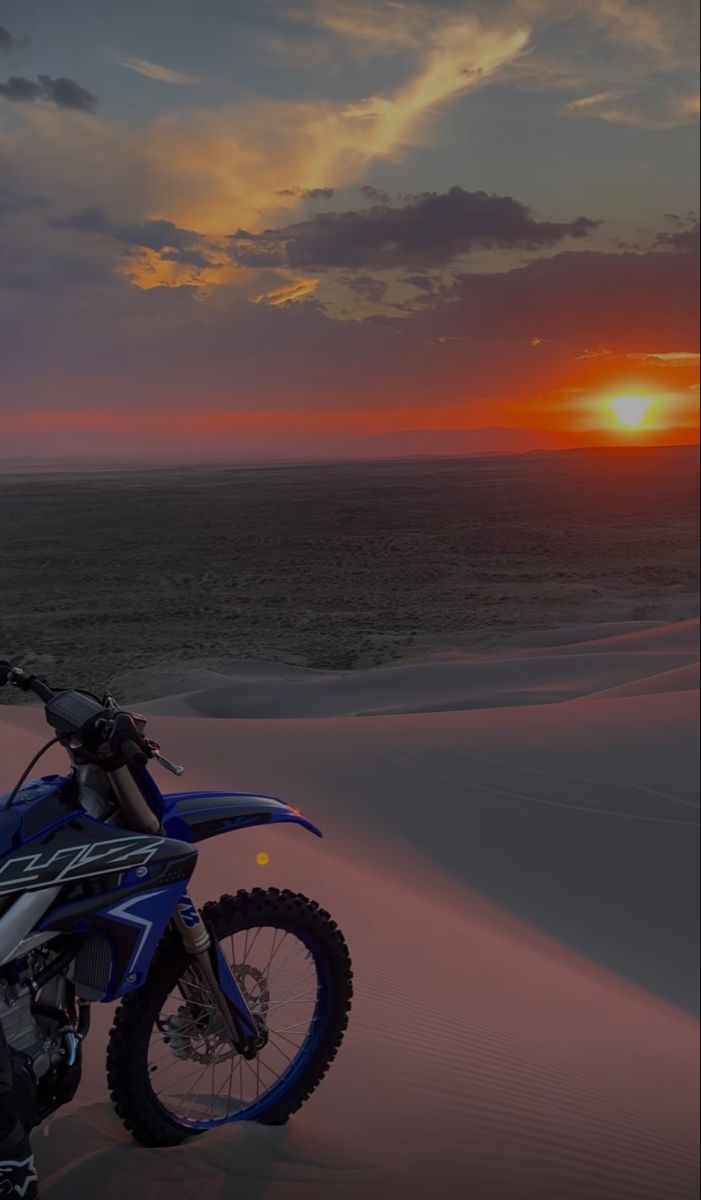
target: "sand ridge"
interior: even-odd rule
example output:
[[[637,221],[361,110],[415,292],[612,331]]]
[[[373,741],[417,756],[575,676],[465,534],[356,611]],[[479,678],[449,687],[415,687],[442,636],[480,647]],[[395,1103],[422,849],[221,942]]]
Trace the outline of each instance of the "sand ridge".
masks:
[[[114,681],[119,694],[148,714],[229,718],[305,718],[478,709],[559,702],[599,694],[631,694],[698,687],[699,621],[688,620],[671,624],[654,624],[640,630],[634,622],[616,626],[616,633],[580,640],[580,629],[560,630],[553,645],[543,635],[539,646],[510,644],[500,652],[454,655],[348,672],[311,670],[280,665],[238,663],[212,671],[133,672]]]

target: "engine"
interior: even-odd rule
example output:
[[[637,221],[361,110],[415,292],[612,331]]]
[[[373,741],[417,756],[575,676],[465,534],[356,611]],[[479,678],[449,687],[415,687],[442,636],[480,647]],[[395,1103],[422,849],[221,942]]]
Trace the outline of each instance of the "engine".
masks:
[[[80,1043],[68,1012],[73,1006],[68,1002],[73,989],[65,974],[60,974],[42,986],[38,999],[34,976],[46,968],[49,951],[42,949],[30,953],[24,961],[11,964],[0,973],[0,1021],[10,1052],[16,1108],[28,1125],[35,1125],[58,1107],[72,1098],[80,1078]]]
[[[0,1019],[8,1045],[30,1059],[34,1076],[38,1080],[44,1076],[51,1067],[54,1056],[59,1049],[58,1043],[48,1035],[40,1026],[34,1015],[32,1008],[33,996],[31,987],[27,984],[9,985],[0,983]]]
[[[22,985],[11,987],[6,984],[0,984],[0,1021],[8,1044],[15,1049],[27,1054],[33,1059],[38,1056],[43,1048],[43,1038],[31,1010],[32,993],[30,986]]]

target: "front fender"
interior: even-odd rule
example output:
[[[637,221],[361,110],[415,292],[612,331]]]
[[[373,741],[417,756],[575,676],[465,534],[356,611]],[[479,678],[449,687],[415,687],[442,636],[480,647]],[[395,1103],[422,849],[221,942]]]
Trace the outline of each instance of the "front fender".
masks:
[[[163,823],[167,836],[194,843],[228,832],[256,825],[286,822],[297,823],[320,838],[321,831],[292,807],[273,797],[233,792],[192,792],[167,794],[163,797],[164,807]]]

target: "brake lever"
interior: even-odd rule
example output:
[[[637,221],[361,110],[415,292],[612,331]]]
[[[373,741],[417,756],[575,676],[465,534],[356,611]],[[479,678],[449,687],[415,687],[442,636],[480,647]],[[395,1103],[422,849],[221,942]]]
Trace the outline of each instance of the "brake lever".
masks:
[[[164,769],[177,776],[181,776],[184,772],[184,767],[174,763],[167,758],[160,752],[160,748],[153,743],[149,743],[149,752],[151,757],[155,758]]]
[[[160,764],[160,765],[173,774],[180,777],[184,772],[184,767],[174,763],[161,754],[158,750],[154,756]]]

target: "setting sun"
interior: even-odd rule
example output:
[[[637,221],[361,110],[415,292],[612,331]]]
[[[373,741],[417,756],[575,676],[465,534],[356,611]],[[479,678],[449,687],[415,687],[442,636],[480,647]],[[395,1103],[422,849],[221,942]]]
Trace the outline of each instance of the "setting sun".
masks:
[[[640,395],[624,395],[616,397],[610,401],[610,407],[619,423],[629,428],[639,428],[644,425],[651,406],[650,398]]]

